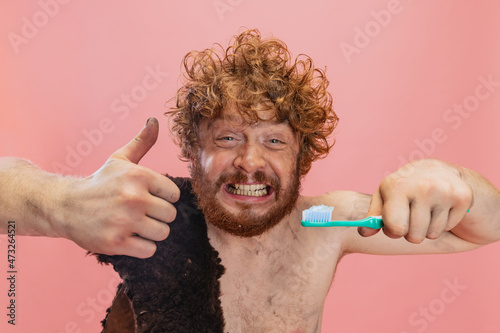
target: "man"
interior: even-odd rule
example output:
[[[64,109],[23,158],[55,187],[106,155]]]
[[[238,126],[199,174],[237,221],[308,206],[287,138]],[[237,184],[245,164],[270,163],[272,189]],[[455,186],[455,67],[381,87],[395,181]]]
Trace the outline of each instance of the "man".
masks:
[[[337,123],[323,72],[315,68],[307,57],[292,61],[285,45],[277,40],[262,40],[257,31],[247,31],[236,37],[233,45],[219,55],[213,50],[189,53],[185,59],[186,79],[177,96],[177,107],[171,112],[183,157],[189,162],[194,190],[207,221],[209,241],[219,254],[226,271],[221,278],[221,303],[228,332],[319,332],[324,302],[340,257],[350,253],[397,254],[438,253],[466,251],[500,239],[500,192],[474,171],[436,160],[415,161],[384,179],[373,197],[349,191],[336,191],[313,197],[299,196],[300,180],[308,172],[313,161],[327,154],[331,146],[327,140]],[[168,179],[136,164],[155,142],[159,124],[153,118],[134,140],[114,154],[98,172],[84,179],[65,178],[44,173],[21,159],[3,159],[0,170],[1,203],[0,219],[16,219],[19,233],[69,238],[89,251],[110,254],[123,254],[144,258],[151,256],[155,250],[154,241],[164,240],[169,234],[168,222],[174,220],[176,212],[172,204],[179,198],[179,190]],[[300,225],[302,211],[320,203],[335,207],[331,218],[337,220],[359,219],[369,215],[383,215],[383,233],[363,228],[305,228]]]

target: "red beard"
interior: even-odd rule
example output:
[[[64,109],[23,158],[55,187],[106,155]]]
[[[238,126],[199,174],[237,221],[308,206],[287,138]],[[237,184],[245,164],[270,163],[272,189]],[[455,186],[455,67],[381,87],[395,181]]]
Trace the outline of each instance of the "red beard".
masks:
[[[252,210],[252,204],[239,203],[240,212],[236,215],[232,214],[222,207],[216,198],[218,191],[222,190],[222,184],[231,183],[231,184],[247,182],[248,176],[239,171],[233,174],[223,173],[219,176],[218,180],[214,183],[209,180],[198,159],[194,159],[191,169],[193,190],[197,197],[198,201],[198,205],[203,212],[207,221],[213,225],[231,234],[244,237],[250,237],[259,235],[270,229],[276,225],[293,210],[299,195],[300,187],[300,177],[297,165],[295,168],[292,181],[288,189],[282,190],[280,180],[276,177],[267,177],[263,171],[257,171],[254,173],[253,180],[262,183],[270,184],[273,189],[276,201],[273,207],[264,215],[256,215]]]

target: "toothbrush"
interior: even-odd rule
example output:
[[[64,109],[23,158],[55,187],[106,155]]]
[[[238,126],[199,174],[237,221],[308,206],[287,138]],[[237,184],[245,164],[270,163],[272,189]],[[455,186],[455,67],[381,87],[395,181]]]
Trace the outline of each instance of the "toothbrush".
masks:
[[[350,221],[331,221],[331,214],[334,208],[335,207],[331,207],[323,205],[313,206],[310,208],[303,211],[301,225],[305,227],[366,227],[374,229],[381,229],[384,225],[382,220],[382,216],[370,216],[366,218],[360,220]]]
[[[384,225],[382,220],[382,216],[370,216],[360,220],[348,221],[331,221],[331,214],[334,208],[334,207],[322,205],[317,206],[313,206],[310,208],[303,211],[301,225],[305,227],[366,227],[374,229],[381,229]],[[471,209],[467,209],[467,213],[469,213]]]

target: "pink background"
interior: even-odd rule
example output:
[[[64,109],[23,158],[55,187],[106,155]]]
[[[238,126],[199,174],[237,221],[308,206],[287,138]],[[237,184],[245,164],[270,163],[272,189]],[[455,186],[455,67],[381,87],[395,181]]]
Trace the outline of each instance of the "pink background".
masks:
[[[112,152],[129,141],[152,115],[162,123],[159,141],[141,163],[157,171],[187,176],[186,165],[176,159],[178,151],[169,137],[164,104],[176,90],[181,58],[187,51],[209,47],[214,41],[224,44],[242,27],[259,28],[264,36],[273,35],[286,41],[293,54],[305,53],[313,57],[318,67],[326,67],[337,112],[341,119],[336,135],[337,144],[329,157],[315,164],[304,184],[303,194],[317,194],[337,189],[348,189],[372,193],[385,175],[410,158],[433,157],[455,162],[479,171],[500,187],[499,164],[500,86],[482,87],[479,77],[500,81],[499,1],[388,1],[275,1],[225,0],[195,1],[69,1],[41,0],[0,3],[0,116],[0,155],[27,157],[49,172],[64,165],[66,174],[85,176],[97,170]],[[379,257],[359,255],[347,256],[340,265],[324,311],[323,332],[489,332],[500,332],[500,243],[468,253],[445,255]],[[66,240],[18,237],[17,326],[7,325],[6,255],[0,255],[0,332],[97,332],[118,280],[111,268],[100,266],[80,248]],[[142,85],[150,69],[161,71],[156,81],[148,80],[147,91]],[[127,106],[119,99],[132,93],[135,105]],[[6,237],[0,237],[0,252],[6,253]],[[456,283],[466,289],[449,290],[449,283]],[[464,113],[460,115],[449,109],[462,105]],[[92,144],[84,133],[95,134]],[[423,308],[430,314],[427,318],[419,314]]]

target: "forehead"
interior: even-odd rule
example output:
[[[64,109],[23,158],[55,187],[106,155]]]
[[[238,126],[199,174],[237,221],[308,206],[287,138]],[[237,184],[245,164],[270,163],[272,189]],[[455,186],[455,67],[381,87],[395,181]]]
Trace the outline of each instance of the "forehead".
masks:
[[[232,103],[230,107],[223,109],[221,114],[218,118],[232,124],[243,125],[250,125],[256,122],[271,122],[276,121],[277,124],[276,112],[274,109],[270,109],[245,111],[239,111],[236,106]]]

